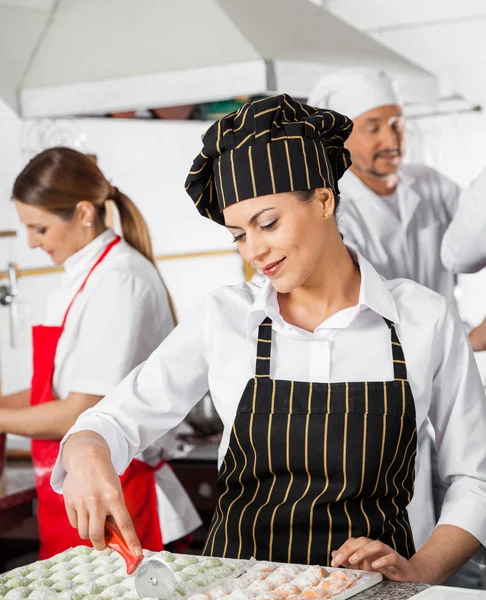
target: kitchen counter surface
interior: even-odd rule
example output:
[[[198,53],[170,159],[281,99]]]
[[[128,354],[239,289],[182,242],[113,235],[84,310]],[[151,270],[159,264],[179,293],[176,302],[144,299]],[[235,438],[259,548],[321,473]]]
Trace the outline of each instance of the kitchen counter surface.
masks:
[[[428,587],[430,587],[425,585],[416,583],[400,583],[385,581],[367,590],[356,596],[356,600],[402,600],[411,598]]]
[[[32,501],[35,497],[35,479],[33,466],[30,461],[8,461],[5,470],[5,480],[0,493],[0,510],[10,506],[28,501]]]
[[[34,502],[36,495],[34,471],[31,461],[8,461],[6,467],[4,474],[4,479],[0,491],[0,533],[4,533],[19,526],[27,518],[32,516],[34,511]]]

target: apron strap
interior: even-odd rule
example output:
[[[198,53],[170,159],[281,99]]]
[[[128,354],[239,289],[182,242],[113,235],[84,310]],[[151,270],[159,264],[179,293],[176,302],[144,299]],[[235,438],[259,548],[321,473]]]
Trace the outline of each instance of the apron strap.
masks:
[[[407,380],[407,370],[402,346],[397,336],[394,323],[383,317],[390,330],[391,335],[392,355],[393,359],[394,379],[405,381]]]
[[[256,378],[270,378],[270,364],[271,352],[272,330],[272,320],[268,316],[261,324],[258,331],[257,351],[255,375]]]
[[[74,303],[77,297],[83,290],[90,276],[96,267],[103,261],[106,256],[116,244],[118,244],[121,240],[120,236],[117,235],[106,247],[102,253],[92,267],[88,273],[82,284],[74,296],[69,305],[66,311],[61,327],[64,329],[67,318]]]

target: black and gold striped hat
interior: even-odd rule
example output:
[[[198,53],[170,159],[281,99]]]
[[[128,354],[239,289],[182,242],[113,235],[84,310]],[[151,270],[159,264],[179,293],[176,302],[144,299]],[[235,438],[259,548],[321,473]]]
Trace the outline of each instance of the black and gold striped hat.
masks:
[[[270,194],[327,187],[339,194],[337,181],[351,164],[349,152],[343,146],[353,127],[352,121],[339,113],[304,105],[285,94],[247,103],[238,110],[215,122],[202,137],[203,149],[195,159],[186,181],[186,190],[202,215],[224,225],[222,211],[226,206],[247,199]]]

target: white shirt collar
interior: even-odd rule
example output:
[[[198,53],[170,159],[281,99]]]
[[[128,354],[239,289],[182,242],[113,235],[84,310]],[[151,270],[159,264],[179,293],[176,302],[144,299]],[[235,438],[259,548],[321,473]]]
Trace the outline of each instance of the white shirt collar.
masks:
[[[66,259],[63,266],[68,277],[78,276],[80,273],[87,272],[104,249],[115,237],[115,233],[109,228],[80,250]]]
[[[400,323],[396,304],[389,290],[385,279],[381,276],[377,272],[367,260],[357,252],[348,248],[351,255],[360,268],[361,276],[359,299],[357,305],[343,310],[336,313],[324,321],[316,330],[323,329],[341,329],[349,326],[359,312],[364,309],[369,309],[395,323]],[[276,291],[271,282],[267,279],[257,294],[254,302],[247,316],[246,324],[248,337],[252,335],[267,316],[277,325],[278,329],[284,329],[287,325],[280,313]],[[298,328],[294,329],[304,332]]]
[[[374,196],[379,198],[379,195],[366,185],[355,173],[348,169],[340,181],[343,185],[343,191],[350,192],[354,191],[363,193],[365,191]],[[398,171],[399,186],[405,188],[411,188],[416,179],[408,173],[405,173],[401,168]]]

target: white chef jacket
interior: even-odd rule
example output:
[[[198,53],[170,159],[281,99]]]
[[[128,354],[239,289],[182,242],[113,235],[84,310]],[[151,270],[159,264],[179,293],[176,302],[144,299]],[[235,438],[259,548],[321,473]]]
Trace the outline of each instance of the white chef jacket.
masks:
[[[429,418],[435,427],[441,477],[450,483],[440,521],[462,527],[486,545],[486,399],[472,351],[458,314],[443,297],[414,282],[406,280],[385,281],[358,253],[361,281],[358,304],[332,315],[311,333],[287,323],[280,315],[276,292],[268,281],[261,287],[246,283],[221,288],[208,296],[184,319],[143,365],[137,368],[99,404],[82,415],[63,441],[74,432],[88,429],[99,433],[109,445],[115,468],[119,474],[142,448],[179,423],[208,389],[224,425],[224,431],[219,453],[220,466],[226,452],[237,408],[247,381],[254,377],[258,327],[266,315],[273,320],[271,376],[278,379],[321,382],[393,380],[393,370],[389,329],[382,317],[393,321],[405,355],[409,379],[415,402],[418,428]],[[66,473],[59,457],[51,481],[54,489],[60,490]]]
[[[458,209],[443,238],[441,253],[442,260],[445,267],[457,273],[470,273],[478,271],[486,266],[486,170],[485,168],[472,184],[461,194]]]
[[[348,170],[339,182],[342,205],[339,227],[346,243],[364,255],[387,280],[401,277],[411,279],[445,296],[449,301],[454,303],[455,276],[442,265],[440,254],[442,239],[457,209],[460,190],[459,186],[435,170],[426,165],[402,165],[399,171],[399,183],[396,191],[400,217],[383,199],[362,182],[354,173]]]
[[[144,361],[170,332],[174,325],[165,289],[155,268],[147,259],[122,239],[110,251],[90,276],[84,289],[76,298],[69,314],[56,351],[53,385],[56,398],[66,399],[71,391],[102,396],[108,394],[134,368]],[[105,248],[115,237],[114,231],[108,229],[86,246],[66,260],[64,264],[65,271],[58,289],[50,295],[44,325],[53,326],[61,325],[67,308],[90,270]],[[158,506],[164,543],[180,538],[199,526],[200,520],[186,493],[170,468],[166,466],[156,473]],[[176,510],[167,494],[175,495]]]

